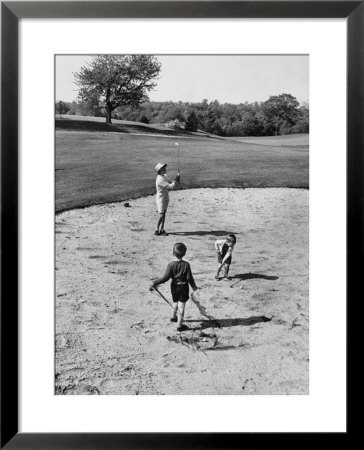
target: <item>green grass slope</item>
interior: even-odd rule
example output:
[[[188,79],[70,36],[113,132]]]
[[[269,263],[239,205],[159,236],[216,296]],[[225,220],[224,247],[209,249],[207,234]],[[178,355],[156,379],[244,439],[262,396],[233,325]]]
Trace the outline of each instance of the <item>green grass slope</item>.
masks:
[[[234,137],[233,139],[240,142],[249,143],[259,145],[280,147],[282,146],[303,147],[307,147],[309,144],[309,134],[292,134],[294,135],[272,136],[268,136],[252,137],[248,136],[240,137]]]
[[[284,146],[258,145],[233,139],[214,138],[200,133],[175,132],[156,126],[125,122],[108,125],[101,120],[56,119],[56,212],[96,204],[121,201],[155,193],[155,166],[158,161],[167,162],[169,176],[174,176],[177,169],[177,155],[176,140],[180,145],[180,163],[182,188],[213,187],[288,187],[309,188],[309,158],[308,145],[288,146],[288,139]]]

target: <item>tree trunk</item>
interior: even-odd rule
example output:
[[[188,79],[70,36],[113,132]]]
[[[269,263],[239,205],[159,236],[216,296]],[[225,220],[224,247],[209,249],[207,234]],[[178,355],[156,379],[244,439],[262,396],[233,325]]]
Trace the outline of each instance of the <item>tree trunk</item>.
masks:
[[[106,113],[106,123],[111,124],[111,114],[113,110],[110,100],[110,89],[107,89],[106,94],[106,107],[105,105]]]
[[[111,115],[112,111],[108,109],[106,109],[106,123],[110,124],[112,123],[111,119]]]

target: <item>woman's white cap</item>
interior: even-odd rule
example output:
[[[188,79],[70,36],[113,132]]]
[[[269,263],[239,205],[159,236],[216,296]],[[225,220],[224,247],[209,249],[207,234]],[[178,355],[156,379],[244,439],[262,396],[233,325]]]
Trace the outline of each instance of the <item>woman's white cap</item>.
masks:
[[[155,170],[158,172],[159,172],[159,170],[163,167],[168,165],[165,163],[159,163],[155,166]]]

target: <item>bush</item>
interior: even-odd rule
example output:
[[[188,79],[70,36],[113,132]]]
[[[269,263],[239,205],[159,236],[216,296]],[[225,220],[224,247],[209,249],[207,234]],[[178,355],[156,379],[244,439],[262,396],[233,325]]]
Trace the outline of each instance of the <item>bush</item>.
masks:
[[[146,124],[149,124],[150,122],[147,116],[143,115],[139,118],[139,122]]]
[[[185,122],[183,122],[177,119],[173,119],[175,120],[171,120],[165,123],[165,127],[170,128],[176,130],[180,130],[185,129]]]

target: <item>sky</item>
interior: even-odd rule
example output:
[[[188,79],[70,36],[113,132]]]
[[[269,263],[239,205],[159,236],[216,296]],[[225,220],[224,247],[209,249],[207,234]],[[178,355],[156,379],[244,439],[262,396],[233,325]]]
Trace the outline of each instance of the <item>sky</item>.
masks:
[[[301,103],[309,101],[309,55],[155,55],[162,65],[155,89],[148,94],[151,101],[167,101],[200,102],[204,99],[211,101],[217,100],[221,103],[230,103],[234,104],[267,100],[270,96],[285,93],[293,95]],[[69,101],[76,100],[77,92],[73,73],[79,71],[81,67],[91,61],[94,56],[78,55],[57,55],[55,71],[56,93],[56,101]]]

